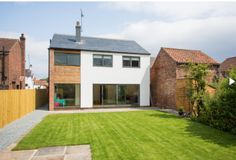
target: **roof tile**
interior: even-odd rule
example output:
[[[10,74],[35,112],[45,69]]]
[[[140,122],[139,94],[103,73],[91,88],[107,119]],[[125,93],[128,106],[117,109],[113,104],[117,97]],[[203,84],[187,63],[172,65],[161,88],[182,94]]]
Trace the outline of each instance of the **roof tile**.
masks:
[[[194,63],[211,64],[218,64],[216,65],[220,64],[215,60],[206,54],[199,50],[189,50],[185,49],[167,48],[162,48],[173,60],[179,63]]]
[[[5,50],[9,51],[11,48],[18,40],[16,39],[0,38],[0,50],[2,50],[3,45],[5,48]]]
[[[221,63],[220,67],[220,71],[229,71],[231,69],[236,67],[236,57],[232,57],[228,58],[224,61]]]
[[[50,48],[63,49],[82,50],[90,51],[113,52],[124,53],[143,54],[149,55],[151,54],[144,49],[138,44],[134,41],[126,40],[119,40],[102,38],[88,37],[81,37],[81,43],[76,42],[75,40],[75,36],[71,35],[54,34],[53,38],[50,44]]]

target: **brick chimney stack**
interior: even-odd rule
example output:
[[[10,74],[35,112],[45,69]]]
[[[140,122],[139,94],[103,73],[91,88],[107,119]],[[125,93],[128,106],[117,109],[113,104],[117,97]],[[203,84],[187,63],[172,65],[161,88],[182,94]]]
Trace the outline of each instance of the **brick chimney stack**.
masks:
[[[22,65],[21,76],[25,76],[25,38],[23,32],[20,37],[20,41],[21,51],[22,56],[21,54],[21,61]]]
[[[76,23],[75,30],[76,28],[76,34],[75,38],[76,42],[81,42],[81,26],[78,20]]]

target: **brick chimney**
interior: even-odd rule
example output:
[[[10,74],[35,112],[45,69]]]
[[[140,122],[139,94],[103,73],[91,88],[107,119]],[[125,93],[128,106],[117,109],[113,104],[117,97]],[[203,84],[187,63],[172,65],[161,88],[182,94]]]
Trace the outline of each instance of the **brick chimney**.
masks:
[[[80,42],[81,40],[81,26],[78,20],[76,23],[75,30],[76,28],[76,34],[75,38],[76,42]]]
[[[21,51],[22,56],[21,57],[22,68],[21,71],[21,76],[25,76],[25,38],[23,32],[20,37],[20,41]]]

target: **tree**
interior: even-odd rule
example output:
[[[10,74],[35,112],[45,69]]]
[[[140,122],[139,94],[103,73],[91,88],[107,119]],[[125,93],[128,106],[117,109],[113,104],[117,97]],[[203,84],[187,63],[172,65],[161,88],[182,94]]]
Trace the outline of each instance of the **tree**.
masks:
[[[198,64],[188,63],[190,64],[186,65],[186,72],[187,70],[186,78],[190,80],[189,81],[187,88],[187,95],[193,108],[193,112],[192,113],[194,117],[198,117],[203,109],[204,109],[204,101],[205,91],[206,81],[205,79],[208,73],[208,65],[204,64]]]

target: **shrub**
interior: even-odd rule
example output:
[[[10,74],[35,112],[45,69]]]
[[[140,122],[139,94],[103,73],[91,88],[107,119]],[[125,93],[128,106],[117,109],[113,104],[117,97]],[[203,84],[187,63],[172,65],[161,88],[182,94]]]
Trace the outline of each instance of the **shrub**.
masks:
[[[236,84],[230,85],[229,86],[229,82],[228,78],[225,78],[220,81],[217,86],[216,93],[214,96],[205,95],[204,100],[204,109],[202,109],[199,117],[198,118],[199,121],[206,124],[221,130],[230,132],[234,134],[236,134]],[[229,77],[236,79],[236,69],[234,69],[230,72]]]
[[[178,112],[178,113],[181,117],[184,113],[184,111],[183,107],[179,107]]]

